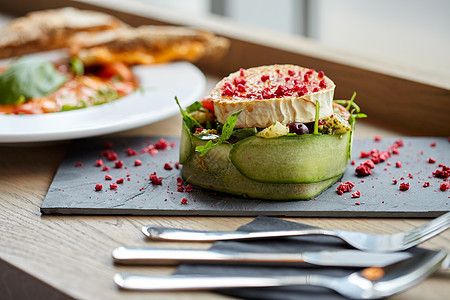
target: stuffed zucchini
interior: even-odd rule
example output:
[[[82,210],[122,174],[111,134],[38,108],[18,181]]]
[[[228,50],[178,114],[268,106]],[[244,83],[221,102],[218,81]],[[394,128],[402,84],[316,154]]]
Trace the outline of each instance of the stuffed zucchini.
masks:
[[[354,96],[349,100],[333,101],[334,83],[321,72],[292,65],[273,65],[241,70],[231,74],[218,83],[209,97],[184,109],[180,108],[183,118],[183,126],[180,149],[180,162],[183,166],[182,175],[187,182],[205,188],[251,198],[278,200],[288,200],[307,199],[315,196],[338,180],[345,170],[351,149],[352,134],[356,117],[363,117],[354,101]]]

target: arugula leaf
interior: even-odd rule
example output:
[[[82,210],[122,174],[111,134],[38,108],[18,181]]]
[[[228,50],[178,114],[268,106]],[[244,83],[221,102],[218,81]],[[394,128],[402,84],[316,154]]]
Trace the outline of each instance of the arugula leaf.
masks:
[[[21,101],[30,99],[31,98],[45,96],[59,88],[68,78],[56,70],[52,63],[36,57],[24,57],[12,63],[6,71],[0,75],[0,104],[20,104]]]
[[[71,61],[70,62],[70,67],[73,72],[78,76],[84,75],[84,65],[82,61],[77,57],[72,57]]]
[[[201,146],[197,146],[195,150],[199,152],[200,152],[200,157],[204,155],[209,151],[213,149],[218,146],[231,137],[234,128],[237,120],[238,115],[242,112],[242,110],[238,110],[240,111],[234,113],[228,117],[222,129],[222,133],[219,140],[218,140],[214,145],[210,139],[205,145]]]
[[[195,120],[192,116],[191,117],[187,111],[183,110],[179,102],[177,97],[175,95],[175,100],[179,108],[183,118],[183,121],[190,131],[191,130],[195,127],[199,128],[203,128],[202,127],[197,120]]]
[[[191,112],[199,110],[199,109],[204,106],[202,106],[201,102],[197,101],[187,107],[185,108],[186,112],[191,113]]]

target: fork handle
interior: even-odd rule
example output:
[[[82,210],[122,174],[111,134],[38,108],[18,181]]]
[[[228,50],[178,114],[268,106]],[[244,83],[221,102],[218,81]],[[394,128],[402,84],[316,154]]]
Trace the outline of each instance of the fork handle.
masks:
[[[237,231],[196,231],[165,227],[147,225],[142,228],[143,233],[151,239],[160,240],[187,241],[215,241],[234,240],[245,239],[266,238],[283,237],[312,235],[321,235],[338,236],[336,231],[317,228],[298,230],[274,231],[249,232]]]
[[[231,277],[217,276],[180,275],[162,276],[154,276],[137,274],[123,273],[119,273],[114,276],[115,283],[121,288],[129,290],[154,291],[168,291],[191,290],[205,290],[231,288],[258,287],[268,287],[294,285],[311,285],[327,287],[333,289],[333,282],[339,279],[334,277],[313,274],[294,276],[264,277],[259,277],[235,276]]]

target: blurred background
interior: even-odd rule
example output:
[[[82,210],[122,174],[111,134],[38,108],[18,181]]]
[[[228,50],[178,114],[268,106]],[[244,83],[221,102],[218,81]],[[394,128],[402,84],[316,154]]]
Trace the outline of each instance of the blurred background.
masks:
[[[385,64],[401,65],[405,68],[412,68],[426,71],[436,75],[440,74],[450,76],[450,1],[446,0],[376,0],[243,0],[131,0],[160,6],[193,15],[212,14],[220,15],[241,23],[246,27],[257,27],[291,34],[302,35],[341,52],[364,58],[369,58],[373,61],[379,61]]]

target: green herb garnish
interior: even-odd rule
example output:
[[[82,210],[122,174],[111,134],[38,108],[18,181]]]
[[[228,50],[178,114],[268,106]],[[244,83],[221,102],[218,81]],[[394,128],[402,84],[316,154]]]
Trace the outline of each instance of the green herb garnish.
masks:
[[[82,61],[77,57],[72,57],[71,61],[70,62],[70,67],[73,72],[78,76],[80,76],[84,75],[84,65]]]
[[[176,96],[175,99],[175,100],[177,104],[178,105],[183,118],[183,121],[190,131],[191,130],[196,127],[198,128],[202,128],[202,127],[197,120],[195,120],[191,115],[190,117],[189,113],[182,108]]]
[[[213,143],[210,139],[205,145],[201,146],[198,146],[194,149],[199,152],[200,152],[200,157],[204,155],[209,151],[213,149],[218,146],[231,137],[232,134],[237,120],[238,115],[243,111],[241,110],[239,111],[234,113],[228,117],[222,129],[222,133],[219,139],[216,143]]]
[[[185,109],[187,113],[190,113],[198,110],[204,106],[198,101],[195,102],[187,107],[185,108],[187,109]]]
[[[32,98],[44,96],[49,94],[57,89],[68,79],[62,74],[56,70],[52,63],[35,57],[25,57],[13,62],[5,72],[0,75],[0,104],[6,105],[9,104],[20,104],[23,102]]]
[[[314,134],[319,134],[318,130],[319,114],[320,108],[320,104],[317,100],[315,104],[316,106],[315,116],[314,129]]]

